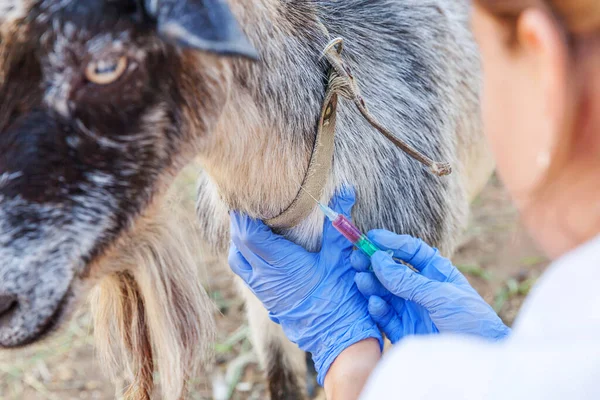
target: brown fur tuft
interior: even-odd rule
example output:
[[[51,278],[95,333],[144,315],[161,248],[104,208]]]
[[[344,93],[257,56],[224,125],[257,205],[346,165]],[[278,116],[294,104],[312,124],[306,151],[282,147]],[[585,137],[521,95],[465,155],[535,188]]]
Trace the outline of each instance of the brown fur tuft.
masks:
[[[104,277],[92,291],[91,301],[95,338],[99,355],[103,364],[113,379],[123,371],[131,382],[125,393],[126,398],[140,400],[149,399],[154,391],[153,372],[159,371],[158,382],[162,390],[162,399],[169,400],[181,399],[187,378],[194,377],[200,365],[207,363],[214,338],[215,327],[212,317],[213,307],[198,277],[197,235],[183,218],[178,218],[172,206],[162,206],[160,216],[154,215],[123,244],[127,250],[119,259],[119,271]]]

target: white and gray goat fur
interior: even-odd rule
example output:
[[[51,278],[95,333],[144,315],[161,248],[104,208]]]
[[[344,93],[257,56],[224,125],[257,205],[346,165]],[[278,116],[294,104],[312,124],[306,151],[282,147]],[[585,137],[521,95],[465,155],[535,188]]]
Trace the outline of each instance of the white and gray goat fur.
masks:
[[[40,340],[63,322],[77,303],[91,291],[97,345],[107,364],[128,372],[131,383],[127,396],[146,400],[155,392],[153,372],[158,369],[163,399],[185,398],[184,384],[208,352],[215,331],[211,304],[197,277],[198,241],[207,245],[226,267],[230,208],[264,219],[279,215],[295,197],[309,161],[326,86],[327,66],[320,53],[332,37],[344,38],[344,55],[373,114],[399,136],[434,159],[451,162],[455,173],[438,179],[383,138],[344,100],[339,107],[333,169],[322,199],[325,203],[343,185],[353,186],[358,194],[353,216],[360,229],[384,228],[420,237],[450,256],[466,223],[469,201],[480,191],[493,169],[482,134],[479,110],[480,70],[477,50],[469,30],[469,1],[458,0],[0,0],[0,348],[21,347]],[[279,327],[271,322],[261,304],[240,285],[245,294],[253,341],[266,372],[271,399],[305,399],[307,368],[304,354],[284,338]],[[197,223],[189,228],[171,207],[169,189],[175,175],[196,157],[203,166],[198,186]],[[311,251],[319,248],[323,217],[316,209],[303,223],[282,233]],[[115,83],[99,84],[86,79],[86,65],[112,65],[125,58],[127,66]]]

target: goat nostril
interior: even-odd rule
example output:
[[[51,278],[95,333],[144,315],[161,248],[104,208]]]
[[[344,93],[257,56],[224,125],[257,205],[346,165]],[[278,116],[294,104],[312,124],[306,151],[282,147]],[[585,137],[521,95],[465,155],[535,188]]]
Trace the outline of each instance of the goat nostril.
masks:
[[[0,316],[1,318],[4,314],[8,314],[16,307],[18,303],[17,301],[17,297],[12,295],[0,295]]]

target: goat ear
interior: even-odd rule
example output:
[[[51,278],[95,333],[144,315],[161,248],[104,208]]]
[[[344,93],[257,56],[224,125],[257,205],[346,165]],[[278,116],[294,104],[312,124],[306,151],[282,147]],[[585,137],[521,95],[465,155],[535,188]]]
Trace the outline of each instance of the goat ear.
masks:
[[[156,22],[158,33],[164,40],[181,47],[197,49],[223,55],[237,55],[255,59],[259,58],[255,49],[249,42],[229,8],[225,0],[143,0],[146,12]]]

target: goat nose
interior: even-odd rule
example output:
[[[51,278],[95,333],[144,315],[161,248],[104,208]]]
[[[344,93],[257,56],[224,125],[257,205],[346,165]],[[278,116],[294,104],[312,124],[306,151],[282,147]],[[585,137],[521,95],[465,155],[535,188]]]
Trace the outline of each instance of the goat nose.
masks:
[[[9,316],[16,308],[18,303],[17,300],[17,296],[11,295],[4,295],[0,294],[0,325],[2,325],[2,320]]]

